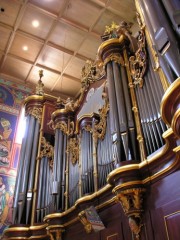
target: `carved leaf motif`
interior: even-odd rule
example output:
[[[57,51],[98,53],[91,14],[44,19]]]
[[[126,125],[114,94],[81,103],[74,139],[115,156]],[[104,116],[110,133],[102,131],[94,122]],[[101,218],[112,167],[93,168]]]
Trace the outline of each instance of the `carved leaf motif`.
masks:
[[[59,122],[55,125],[55,129],[57,129],[57,128],[61,130],[64,134],[68,134],[68,130],[67,123],[65,121],[61,121]]]
[[[42,114],[42,108],[32,107],[33,108],[28,108],[26,112],[26,115],[31,115],[34,116],[41,124]]]
[[[109,105],[106,101],[106,104],[99,110],[100,120],[99,122],[94,125],[93,137],[96,139],[100,139],[103,140],[105,136],[106,131],[107,119],[107,114],[109,110]]]
[[[145,46],[145,37],[144,32],[142,29],[139,33],[138,40],[138,44],[139,48],[138,49],[135,53],[135,56],[131,56],[129,59],[130,66],[130,70],[133,80],[134,85],[139,85],[141,88],[143,85],[143,77],[145,73],[147,64],[146,62],[147,56]]]
[[[73,165],[75,165],[78,160],[79,162],[79,144],[78,139],[74,138],[70,138],[68,146],[68,149],[70,154],[71,160]]]
[[[43,136],[41,139],[41,149],[40,156],[41,158],[45,156],[48,157],[50,167],[53,167],[54,149],[53,146],[47,141],[46,140]]]

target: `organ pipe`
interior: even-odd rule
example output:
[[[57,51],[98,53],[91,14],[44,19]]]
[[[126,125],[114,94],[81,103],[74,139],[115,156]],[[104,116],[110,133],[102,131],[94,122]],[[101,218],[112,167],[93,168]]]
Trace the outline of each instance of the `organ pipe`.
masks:
[[[172,74],[167,66],[164,62],[164,59],[159,57],[154,48],[153,47],[154,45],[151,27],[149,21],[145,16],[146,13],[145,13],[143,5],[143,2],[138,1],[140,0],[135,0],[136,9],[137,9],[139,15],[136,16],[138,16],[137,18],[140,26],[144,29],[146,37],[147,45],[148,43],[148,48],[150,52],[150,57],[152,58],[153,66],[153,67],[157,72],[159,76],[163,86],[164,92],[169,87],[170,83],[171,82],[173,81],[173,77]]]
[[[20,186],[21,177],[23,168],[24,159],[26,144],[28,137],[27,139],[28,128],[29,124],[30,116],[27,116],[26,119],[26,127],[23,141],[22,142],[21,151],[19,161],[18,172],[16,180],[15,190],[16,190],[14,195],[13,212],[13,223],[17,222],[16,221],[16,219],[18,208],[18,201]]]
[[[39,136],[39,141],[37,155],[36,167],[35,172],[34,189],[34,193],[32,205],[32,210],[31,221],[31,225],[33,225],[36,221],[35,222],[36,208],[37,197],[38,183],[39,172],[41,157],[40,158],[41,144],[41,140],[43,135],[43,131],[42,127],[45,119],[44,116],[45,107],[43,105],[42,110],[42,114],[40,120],[41,120],[41,124]]]

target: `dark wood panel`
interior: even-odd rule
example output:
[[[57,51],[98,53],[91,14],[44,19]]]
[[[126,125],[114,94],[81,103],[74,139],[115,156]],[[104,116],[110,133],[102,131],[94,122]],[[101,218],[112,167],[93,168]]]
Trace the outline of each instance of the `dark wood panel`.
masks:
[[[119,240],[118,233],[117,233],[107,236],[106,240]]]
[[[169,240],[179,239],[180,237],[180,211],[172,213],[171,214],[164,217],[166,229],[166,233]]]

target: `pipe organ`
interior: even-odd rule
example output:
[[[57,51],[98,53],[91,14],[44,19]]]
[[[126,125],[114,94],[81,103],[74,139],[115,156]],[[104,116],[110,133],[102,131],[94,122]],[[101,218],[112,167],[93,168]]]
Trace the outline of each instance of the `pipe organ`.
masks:
[[[28,97],[25,102],[27,127],[22,146],[20,158],[14,199],[13,216],[14,225],[4,232],[7,239],[14,233],[24,234],[27,238],[34,234],[35,238],[39,231],[44,234],[42,239],[61,239],[63,230],[66,230],[63,240],[73,235],[68,235],[68,228],[78,221],[84,224],[86,232],[91,232],[91,228],[85,214],[85,210],[90,204],[95,206],[97,211],[101,212],[106,207],[120,203],[125,214],[128,218],[131,231],[136,239],[141,239],[143,200],[149,185],[179,168],[178,156],[179,150],[179,109],[180,97],[179,92],[180,61],[178,41],[179,37],[178,11],[180,7],[176,1],[135,0],[137,11],[137,18],[139,25],[139,33],[137,39],[131,35],[130,24],[122,21],[119,25],[114,23],[106,29],[102,39],[102,43],[97,52],[97,60],[93,62],[88,61],[82,70],[82,86],[79,97],[75,100],[69,99],[54,98],[44,93],[41,79],[43,75],[41,71],[35,95]],[[20,233],[14,226],[25,226],[29,226],[22,228]],[[142,239],[146,239],[143,234]]]

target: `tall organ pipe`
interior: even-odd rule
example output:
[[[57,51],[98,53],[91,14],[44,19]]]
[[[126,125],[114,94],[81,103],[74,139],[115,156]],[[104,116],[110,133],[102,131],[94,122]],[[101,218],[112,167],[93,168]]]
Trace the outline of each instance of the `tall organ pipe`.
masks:
[[[32,201],[33,187],[34,182],[35,168],[36,159],[38,146],[39,137],[39,133],[40,125],[37,119],[36,119],[34,135],[32,150],[32,153],[30,163],[30,168],[28,180],[28,194],[27,198],[26,215],[26,223],[28,223],[28,222],[30,211]]]
[[[137,152],[136,147],[136,139],[135,126],[132,111],[132,107],[130,99],[130,95],[128,89],[128,80],[126,72],[124,66],[120,66],[122,82],[124,95],[126,108],[126,112],[127,116],[129,132],[132,146],[133,156],[133,160],[138,160]]]
[[[49,205],[48,199],[50,192],[49,193],[49,188],[50,174],[50,169],[49,162],[47,162],[47,173],[46,184],[46,188],[45,203],[45,215],[49,214],[48,204]]]
[[[180,1],[174,0],[162,0],[163,3],[167,13],[169,16],[169,17],[171,20],[173,26],[176,31],[176,32],[179,36],[180,38],[180,32],[179,23],[178,19],[179,21],[178,15],[180,11]]]
[[[153,28],[153,33],[154,39],[156,46],[155,46],[160,54],[164,57],[178,78],[179,75],[180,77],[180,58],[179,54],[177,50],[177,41],[172,30],[172,28],[169,24],[169,22],[166,17],[164,13],[164,9],[161,8],[160,2],[153,0],[146,0],[148,1],[144,1],[145,9],[146,9],[146,13],[150,20],[152,28]]]
[[[24,163],[22,173],[23,173],[21,177],[20,191],[18,205],[19,205],[18,212],[18,223],[20,223],[22,218],[23,210],[25,205],[25,201],[27,188],[28,180],[29,170],[31,154],[33,142],[33,137],[35,125],[35,120],[34,116],[31,115],[29,125],[28,136],[25,153],[24,159]]]
[[[139,110],[142,126],[143,132],[145,139],[147,153],[148,155],[153,151],[152,144],[151,137],[149,133],[148,126],[148,124],[145,112],[143,108],[142,100],[141,98],[140,89],[138,88],[136,88],[136,95],[138,103]]]
[[[26,127],[24,137],[22,143],[20,155],[18,167],[18,172],[16,180],[15,192],[14,196],[13,211],[13,223],[15,224],[18,207],[18,198],[20,189],[21,177],[23,171],[24,159],[26,147],[26,143],[28,138],[27,136],[28,136],[29,123],[30,119],[30,115],[29,114],[26,118]]]
[[[55,143],[54,152],[54,156],[53,171],[53,179],[52,190],[52,194],[57,194],[58,192],[57,176],[57,167],[58,151],[59,135],[59,131],[57,128],[55,131]]]
[[[40,166],[39,179],[38,193],[37,200],[37,223],[40,219],[40,216],[41,202],[42,184],[43,182],[43,173],[44,157],[43,157],[40,162]]]
[[[43,177],[42,187],[42,191],[41,196],[42,194],[41,201],[41,221],[42,221],[44,216],[45,202],[46,190],[46,186],[47,170],[47,166],[48,160],[46,155],[43,159],[44,163],[43,161],[43,174],[42,179]]]
[[[164,10],[162,8],[160,4],[160,2],[152,0],[142,1],[143,0],[138,0],[137,3],[139,4],[141,12],[142,12],[144,20],[148,28],[148,31],[151,37],[151,40],[153,43],[154,48],[157,50],[160,64],[170,84],[174,81],[174,78],[169,69],[167,65],[168,63],[171,68],[176,76],[180,76],[180,63],[179,65],[180,60],[178,60],[180,57],[177,51],[176,52],[177,46],[177,42],[173,33],[172,28],[169,24],[164,14]]]
[[[65,208],[64,196],[65,188],[65,176],[66,160],[66,153],[67,141],[67,137],[65,134],[64,136],[63,150],[62,155],[63,153],[62,158],[62,167],[61,171],[62,171],[61,188],[61,194],[62,192],[61,199],[61,207],[63,211]]]
[[[111,131],[113,136],[111,137],[116,137],[115,134],[117,135],[117,139],[115,140],[116,144],[115,144],[114,148],[117,149],[116,153],[117,155],[115,156],[117,160],[116,159],[117,163],[121,161],[122,161],[121,156],[122,148],[121,150],[121,145],[120,132],[119,125],[117,121],[118,121],[118,112],[116,100],[116,95],[115,90],[113,73],[112,64],[113,63],[109,62],[107,64],[106,72],[107,70],[107,75],[108,91],[110,102],[109,100],[110,106],[110,111],[111,117],[110,115],[111,121],[110,119],[111,125]],[[114,142],[114,139],[113,140]]]
[[[114,80],[115,89],[117,106],[118,116],[118,122],[120,130],[122,141],[126,158],[127,161],[129,158],[129,147],[128,136],[127,119],[126,112],[125,105],[123,89],[122,84],[120,73],[118,66],[118,64],[113,61],[112,63]]]

